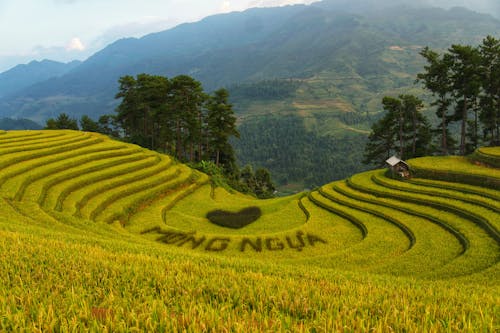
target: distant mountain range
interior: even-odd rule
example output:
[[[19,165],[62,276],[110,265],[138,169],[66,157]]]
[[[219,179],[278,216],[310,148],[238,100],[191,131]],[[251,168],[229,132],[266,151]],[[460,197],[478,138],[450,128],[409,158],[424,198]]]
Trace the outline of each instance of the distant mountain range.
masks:
[[[64,63],[48,60],[41,61],[33,61],[28,64],[18,65],[11,69],[0,74],[0,98],[5,97],[15,92],[20,91],[37,83],[43,82],[49,79],[59,77],[69,72],[79,66],[82,62],[78,61],[73,61],[69,63]]]
[[[377,1],[350,1],[338,0],[319,2],[309,6],[301,5],[272,8],[262,8],[208,17],[196,23],[183,24],[167,31],[151,34],[139,39],[131,38],[117,41],[81,63],[62,64],[48,61],[19,66],[0,75],[0,116],[24,117],[40,121],[63,112],[76,116],[87,114],[94,116],[113,111],[118,78],[123,75],[145,72],[169,76],[187,74],[201,80],[207,90],[224,86],[277,78],[291,78],[305,80],[320,76],[325,72],[333,73],[337,78],[352,77],[364,79],[385,74],[397,87],[408,82],[400,82],[402,76],[413,74],[421,68],[422,63],[418,55],[418,48],[425,45],[442,49],[453,43],[479,43],[487,34],[500,35],[500,22],[492,17],[457,8],[449,10],[401,5],[401,1],[386,1],[383,6]],[[363,107],[347,97],[346,101],[358,112]]]

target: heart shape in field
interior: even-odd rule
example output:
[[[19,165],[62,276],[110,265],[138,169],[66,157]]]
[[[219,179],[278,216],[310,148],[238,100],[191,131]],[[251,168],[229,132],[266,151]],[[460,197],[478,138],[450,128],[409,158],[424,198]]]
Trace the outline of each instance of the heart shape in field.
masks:
[[[262,214],[262,213],[259,207],[252,206],[243,209],[238,212],[230,212],[223,210],[218,210],[210,211],[206,216],[212,223],[222,227],[237,229],[242,228],[256,221]]]

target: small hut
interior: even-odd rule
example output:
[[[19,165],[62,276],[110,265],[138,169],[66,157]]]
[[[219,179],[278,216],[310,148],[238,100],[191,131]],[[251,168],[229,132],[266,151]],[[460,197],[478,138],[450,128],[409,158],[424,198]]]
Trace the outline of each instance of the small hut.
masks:
[[[410,176],[410,166],[404,161],[395,156],[393,156],[386,160],[386,163],[390,166],[393,178],[395,174],[397,174],[403,178],[409,178]]]

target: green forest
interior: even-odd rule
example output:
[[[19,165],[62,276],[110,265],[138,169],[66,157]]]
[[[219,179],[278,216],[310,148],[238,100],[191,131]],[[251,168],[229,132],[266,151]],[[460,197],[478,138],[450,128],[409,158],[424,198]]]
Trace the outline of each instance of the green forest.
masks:
[[[436,116],[439,120],[434,128],[420,110],[425,106],[422,100],[412,95],[401,95],[397,98],[387,96],[381,101],[385,112],[383,118],[373,124],[366,149],[364,163],[381,166],[385,159],[395,154],[404,159],[429,155],[470,154],[483,145],[500,145],[500,41],[488,35],[479,46],[453,44],[446,52],[441,54],[426,47],[419,53],[428,61],[423,71],[417,75],[417,82],[421,83],[433,96],[430,105],[435,108]]]
[[[303,118],[295,115],[288,116],[276,116],[260,117],[244,122],[239,128],[241,140],[233,140],[239,161],[243,163],[255,163],[269,169],[277,184],[284,184],[297,183],[301,186],[313,188],[334,179],[347,177],[353,173],[367,169],[361,164],[362,150],[358,149],[366,144],[366,136],[347,132],[342,136],[337,137],[327,136],[320,136],[313,132],[306,129]]]

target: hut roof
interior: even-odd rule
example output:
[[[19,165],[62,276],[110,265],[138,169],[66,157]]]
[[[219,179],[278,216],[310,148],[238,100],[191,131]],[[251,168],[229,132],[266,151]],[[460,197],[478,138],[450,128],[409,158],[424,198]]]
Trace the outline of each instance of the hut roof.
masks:
[[[386,162],[390,167],[394,167],[400,163],[404,165],[408,168],[409,168],[409,165],[404,161],[400,159],[395,156],[393,156],[386,160]]]
[[[398,164],[399,163],[403,161],[401,160],[395,156],[393,156],[391,157],[390,158],[386,160],[387,165],[388,164],[392,167]]]

